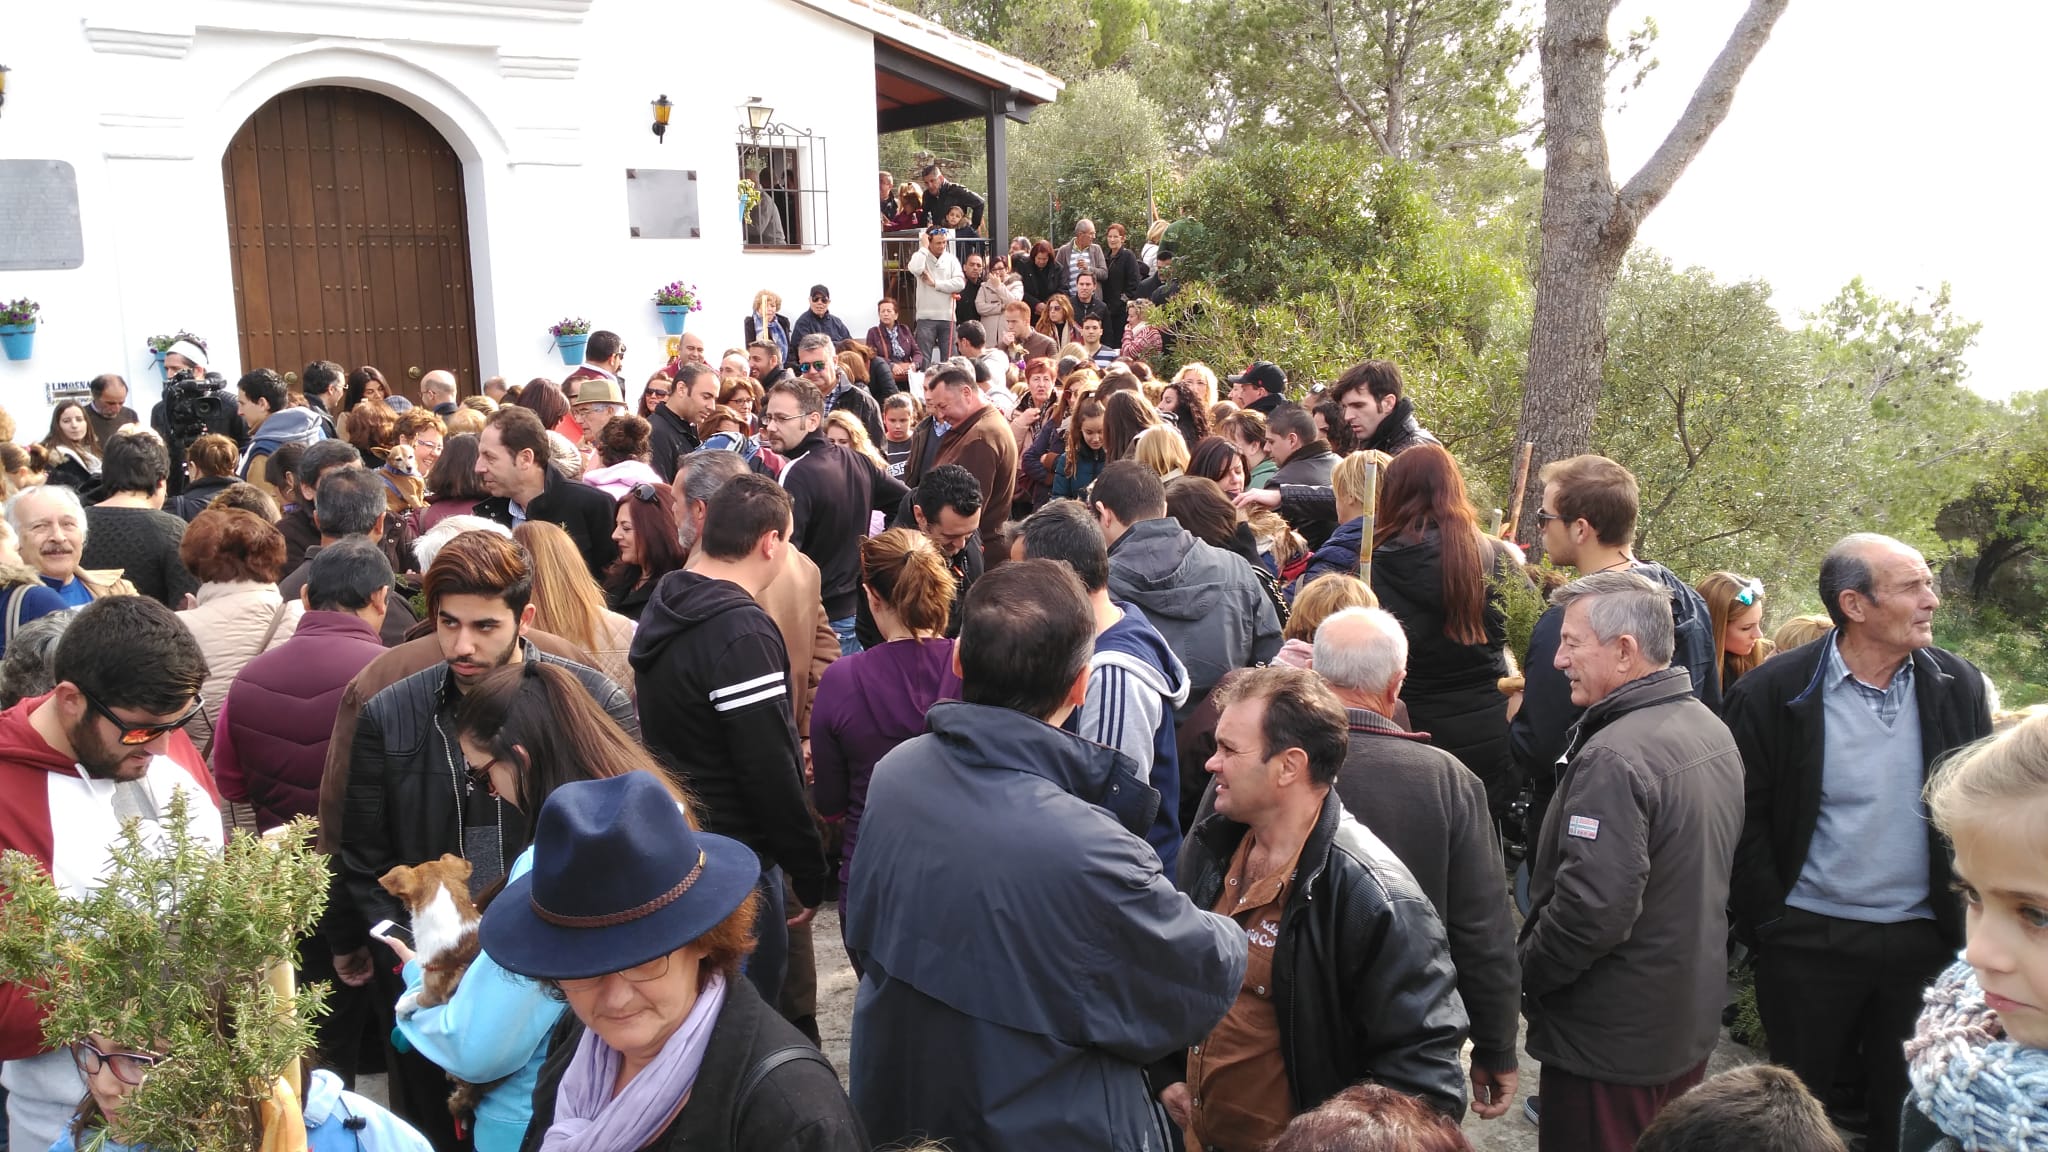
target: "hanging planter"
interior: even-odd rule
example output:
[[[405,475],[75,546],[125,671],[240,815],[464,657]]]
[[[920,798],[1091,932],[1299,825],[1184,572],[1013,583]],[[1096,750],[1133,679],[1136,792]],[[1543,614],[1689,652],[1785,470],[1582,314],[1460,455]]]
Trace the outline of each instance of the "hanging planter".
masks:
[[[665,334],[674,336],[683,334],[688,313],[702,309],[702,303],[696,287],[676,280],[658,289],[653,297]]]
[[[566,318],[549,327],[550,332],[565,364],[571,366],[577,366],[583,363],[585,349],[591,330],[590,322],[580,318]]]
[[[29,360],[32,354],[34,334],[38,325],[40,304],[26,298],[21,298],[0,306],[0,349],[9,361]]]

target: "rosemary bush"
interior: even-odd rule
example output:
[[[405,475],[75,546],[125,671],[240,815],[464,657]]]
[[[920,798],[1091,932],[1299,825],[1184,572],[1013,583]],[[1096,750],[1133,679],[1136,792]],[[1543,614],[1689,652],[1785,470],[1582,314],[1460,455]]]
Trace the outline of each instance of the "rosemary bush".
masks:
[[[254,1152],[263,1142],[258,1110],[278,1076],[314,1043],[314,1021],[324,1008],[326,985],[303,988],[288,1004],[264,979],[267,969],[296,959],[296,942],[313,928],[325,904],[329,877],[325,861],[310,848],[315,824],[301,817],[270,839],[234,834],[224,850],[185,835],[189,801],[181,789],[160,826],[130,821],[112,852],[113,863],[103,886],[82,897],[65,897],[36,860],[13,850],[0,857],[0,979],[27,984],[45,1011],[44,1038],[54,1047],[97,1034],[120,1045],[168,1055],[123,1105],[119,1121],[123,1141],[173,1152]]]

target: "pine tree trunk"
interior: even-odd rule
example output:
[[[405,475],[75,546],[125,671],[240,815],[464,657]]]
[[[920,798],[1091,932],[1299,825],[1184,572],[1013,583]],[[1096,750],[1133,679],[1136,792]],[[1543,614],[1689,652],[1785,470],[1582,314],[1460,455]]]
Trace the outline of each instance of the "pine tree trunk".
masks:
[[[1545,121],[1545,169],[1536,298],[1517,440],[1534,442],[1533,476],[1547,463],[1589,451],[1602,384],[1608,303],[1619,271],[1643,218],[1660,202],[1727,113],[1736,86],[1790,0],[1753,0],[1726,46],[1700,82],[1688,106],[1657,151],[1625,187],[1617,189],[1612,176],[1603,123],[1609,49],[1609,0],[1547,0],[1540,49]],[[1518,520],[1525,545],[1537,543],[1542,484],[1531,479]]]

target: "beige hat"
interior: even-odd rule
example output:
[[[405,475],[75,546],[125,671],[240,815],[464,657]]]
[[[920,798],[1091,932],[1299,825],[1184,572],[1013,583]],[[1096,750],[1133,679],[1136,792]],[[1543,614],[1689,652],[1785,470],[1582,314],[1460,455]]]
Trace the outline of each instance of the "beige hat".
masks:
[[[578,391],[573,407],[579,410],[590,404],[608,404],[624,406],[625,400],[618,381],[610,376],[585,376],[578,381]]]

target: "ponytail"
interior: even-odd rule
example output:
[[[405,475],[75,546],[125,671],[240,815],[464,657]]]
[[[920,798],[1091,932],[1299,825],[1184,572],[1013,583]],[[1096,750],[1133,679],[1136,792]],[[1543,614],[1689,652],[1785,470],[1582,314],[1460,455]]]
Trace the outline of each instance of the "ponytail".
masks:
[[[863,577],[869,588],[891,609],[905,626],[919,633],[943,633],[948,625],[957,582],[933,543],[922,533],[898,527],[862,541],[861,550]]]

